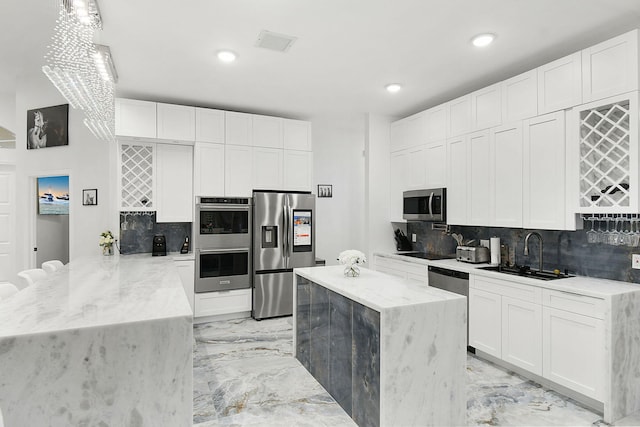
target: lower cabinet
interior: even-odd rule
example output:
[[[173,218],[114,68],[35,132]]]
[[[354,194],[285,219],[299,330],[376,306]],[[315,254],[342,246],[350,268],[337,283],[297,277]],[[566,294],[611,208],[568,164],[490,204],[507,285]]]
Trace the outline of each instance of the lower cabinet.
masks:
[[[537,375],[542,375],[543,371],[542,356],[542,307],[538,304],[503,296],[502,301],[502,359],[514,365],[519,366]]]
[[[252,304],[251,297],[251,289],[240,289],[238,290],[222,291],[202,293],[195,294],[194,301],[194,317],[214,316],[218,315],[238,313],[250,312]]]
[[[423,284],[428,285],[427,265],[425,265],[397,260],[379,256],[375,256],[373,268],[377,271],[383,272],[403,279],[407,279],[413,281]]]
[[[501,356],[502,337],[501,330],[501,296],[497,294],[473,288],[469,288],[469,345],[490,355],[500,358]]]
[[[195,260],[176,260],[175,263],[179,275],[186,295],[193,312],[194,310],[194,292],[195,270]]]

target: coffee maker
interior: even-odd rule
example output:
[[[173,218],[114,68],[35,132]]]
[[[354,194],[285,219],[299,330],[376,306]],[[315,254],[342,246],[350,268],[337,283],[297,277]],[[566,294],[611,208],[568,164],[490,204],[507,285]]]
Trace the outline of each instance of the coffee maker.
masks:
[[[158,234],[159,235],[154,235],[153,240],[152,256],[166,256],[166,239],[164,235]]]

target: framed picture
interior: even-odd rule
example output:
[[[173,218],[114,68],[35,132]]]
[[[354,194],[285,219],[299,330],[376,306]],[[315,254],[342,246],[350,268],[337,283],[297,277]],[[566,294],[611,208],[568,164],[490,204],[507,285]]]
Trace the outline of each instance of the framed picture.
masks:
[[[43,215],[69,215],[69,176],[51,176],[47,177],[37,177],[38,214]]]
[[[57,146],[64,146],[68,145],[68,118],[69,104],[40,108],[27,111],[27,149],[35,149],[52,147]]]
[[[98,205],[98,202],[97,189],[83,189],[83,205],[88,206],[93,206]]]
[[[320,198],[331,198],[332,196],[332,185],[318,185],[317,197]]]

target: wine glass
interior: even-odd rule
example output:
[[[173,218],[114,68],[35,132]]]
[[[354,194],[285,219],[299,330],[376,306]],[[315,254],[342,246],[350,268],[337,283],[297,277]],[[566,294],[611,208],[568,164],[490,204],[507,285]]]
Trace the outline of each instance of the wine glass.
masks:
[[[586,233],[587,235],[587,242],[590,243],[597,243],[598,241],[598,232],[594,229],[595,225],[596,218],[594,214],[592,214],[592,216],[586,219],[590,221],[591,221],[591,229]]]

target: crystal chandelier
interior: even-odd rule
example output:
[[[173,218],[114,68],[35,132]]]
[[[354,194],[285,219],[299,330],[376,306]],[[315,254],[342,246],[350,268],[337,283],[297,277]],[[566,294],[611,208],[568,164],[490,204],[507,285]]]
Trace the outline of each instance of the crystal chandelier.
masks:
[[[97,138],[109,141],[114,140],[115,128],[114,86],[117,81],[117,76],[108,46],[93,44],[94,31],[103,28],[96,0],[57,0],[58,16],[48,53],[45,56],[45,64],[42,69],[44,73],[74,109],[82,109],[85,113],[84,123]]]

